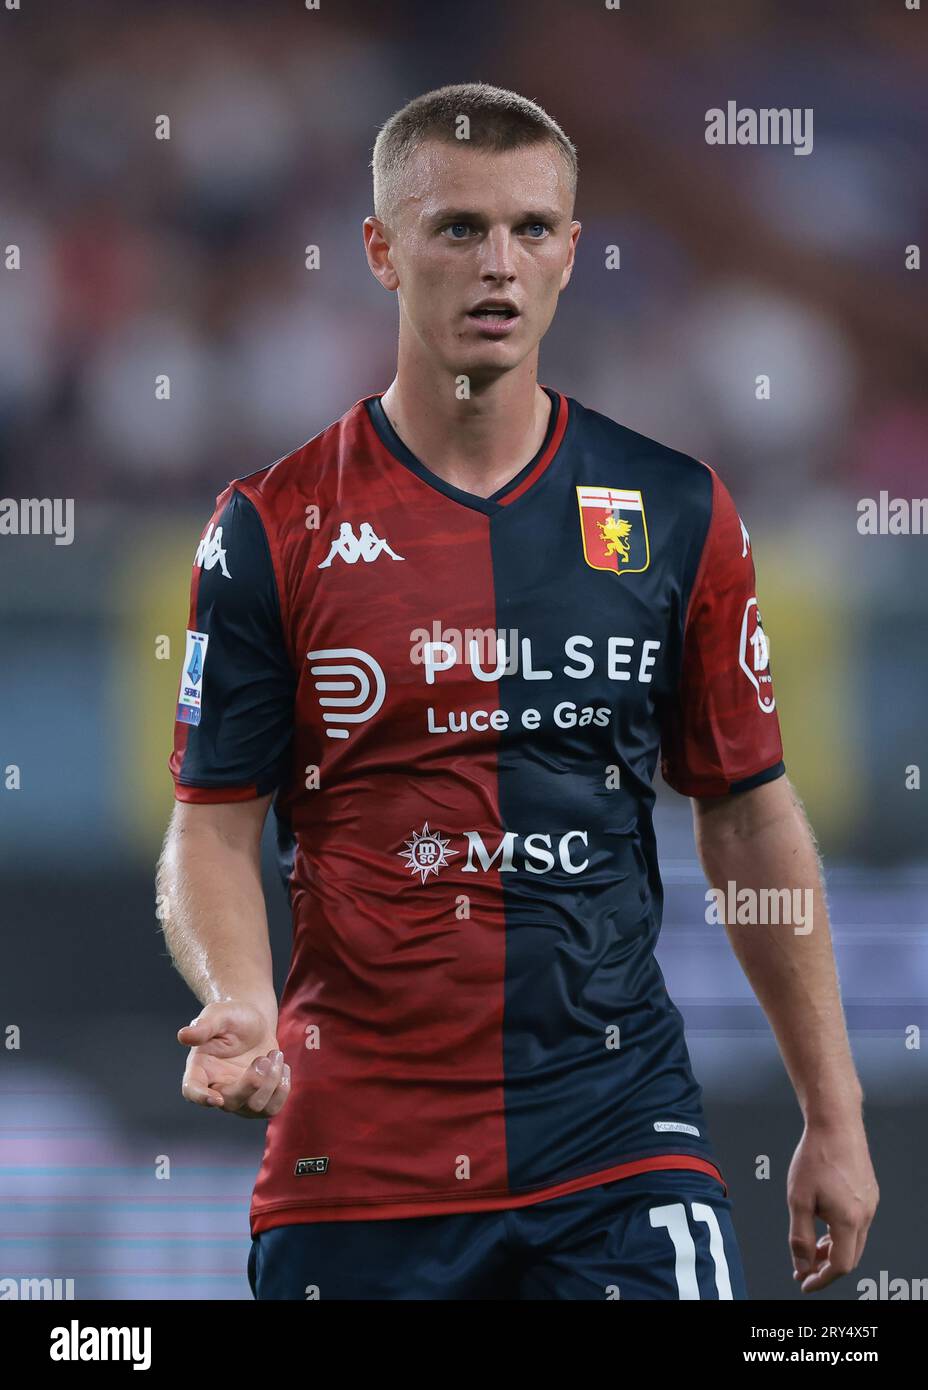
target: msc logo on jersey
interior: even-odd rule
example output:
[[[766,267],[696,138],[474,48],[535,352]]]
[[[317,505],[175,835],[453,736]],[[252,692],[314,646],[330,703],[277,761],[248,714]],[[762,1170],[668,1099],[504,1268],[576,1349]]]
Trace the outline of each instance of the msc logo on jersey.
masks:
[[[581,874],[589,867],[589,857],[573,858],[574,853],[583,854],[573,845],[574,840],[586,848],[589,842],[588,831],[571,830],[560,835],[536,833],[523,836],[511,831],[503,832],[494,850],[488,847],[479,831],[463,831],[468,846],[466,862],[460,869],[461,873],[522,872],[545,874],[559,867],[565,873],[572,875]],[[406,848],[398,852],[414,876],[418,874],[423,885],[432,874],[436,875],[460,851],[448,849],[451,840],[430,829],[426,821],[421,832],[413,832],[411,839],[405,842]]]
[[[439,834],[430,830],[427,821],[423,825],[421,832],[413,831],[411,839],[405,842],[406,848],[400,854],[413,874],[419,874],[421,883],[425,883],[430,875],[437,875],[439,869],[447,865],[450,858],[459,852],[448,848],[450,841]]]
[[[579,485],[576,490],[579,509],[584,556],[589,567],[619,574],[639,573],[648,568],[650,557],[648,533],[641,491]]]
[[[740,635],[739,664],[755,689],[761,712],[770,713],[775,707],[770,666],[769,643],[763,628],[755,596],[747,601],[742,620]]]

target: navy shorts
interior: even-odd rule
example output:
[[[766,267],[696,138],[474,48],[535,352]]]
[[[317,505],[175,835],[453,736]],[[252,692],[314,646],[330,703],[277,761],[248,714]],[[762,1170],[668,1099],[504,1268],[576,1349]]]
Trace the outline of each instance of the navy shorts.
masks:
[[[520,1300],[543,1299],[604,1300],[744,1300],[747,1292],[728,1199],[718,1181],[697,1171],[673,1170],[639,1174],[527,1206],[506,1210],[380,1220],[316,1222],[275,1227],[254,1237],[248,1262],[248,1279],[256,1300]]]

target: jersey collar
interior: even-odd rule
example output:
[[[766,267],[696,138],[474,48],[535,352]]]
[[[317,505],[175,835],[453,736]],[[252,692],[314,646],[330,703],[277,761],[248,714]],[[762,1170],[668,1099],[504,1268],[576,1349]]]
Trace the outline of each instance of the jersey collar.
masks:
[[[542,386],[552,403],[545,437],[535,456],[512,478],[489,497],[483,498],[452,485],[441,478],[419,460],[400,439],[384,411],[381,401],[382,392],[363,399],[367,417],[380,443],[390,455],[436,491],[463,505],[490,515],[497,513],[530,490],[552,462],[564,438],[569,415],[568,398],[556,391]]]

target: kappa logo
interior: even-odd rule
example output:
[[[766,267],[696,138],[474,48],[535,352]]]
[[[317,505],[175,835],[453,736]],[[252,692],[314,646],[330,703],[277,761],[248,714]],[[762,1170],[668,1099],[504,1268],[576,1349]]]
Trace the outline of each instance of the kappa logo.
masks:
[[[213,523],[210,523],[204,535],[199,542],[195,556],[194,565],[207,570],[212,570],[218,562],[224,577],[231,577],[226,563],[226,552],[222,545],[222,527],[220,526],[213,530]]]
[[[337,537],[333,540],[327,557],[316,568],[328,568],[337,555],[349,564],[356,564],[360,559],[367,563],[372,563],[385,553],[394,561],[403,561],[405,557],[398,555],[385,539],[378,537],[369,522],[362,522],[357,537],[351,522],[341,522]]]
[[[642,495],[640,491],[604,487],[576,486],[584,556],[589,567],[622,575],[641,572],[648,568],[650,561],[649,541]]]

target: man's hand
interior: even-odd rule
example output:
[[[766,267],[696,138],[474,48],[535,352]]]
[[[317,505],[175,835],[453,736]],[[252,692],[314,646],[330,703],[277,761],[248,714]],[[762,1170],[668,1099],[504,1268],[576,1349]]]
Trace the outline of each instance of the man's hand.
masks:
[[[860,1260],[879,1199],[879,1192],[867,1145],[862,1119],[858,1117],[845,1124],[821,1125],[807,1124],[790,1166],[787,1183],[787,1197],[790,1214],[790,1245],[794,1266],[794,1279],[800,1279],[803,1293],[815,1292],[854,1269]],[[816,1241],[815,1217],[825,1221],[829,1230]]]
[[[208,1004],[192,1022],[178,1030],[177,1041],[190,1047],[182,1085],[184,1099],[205,1106],[218,1107],[244,1118],[269,1118],[281,1110],[290,1092],[290,1068],[284,1061],[272,1027],[258,1009],[247,1003],[225,1000]]]

